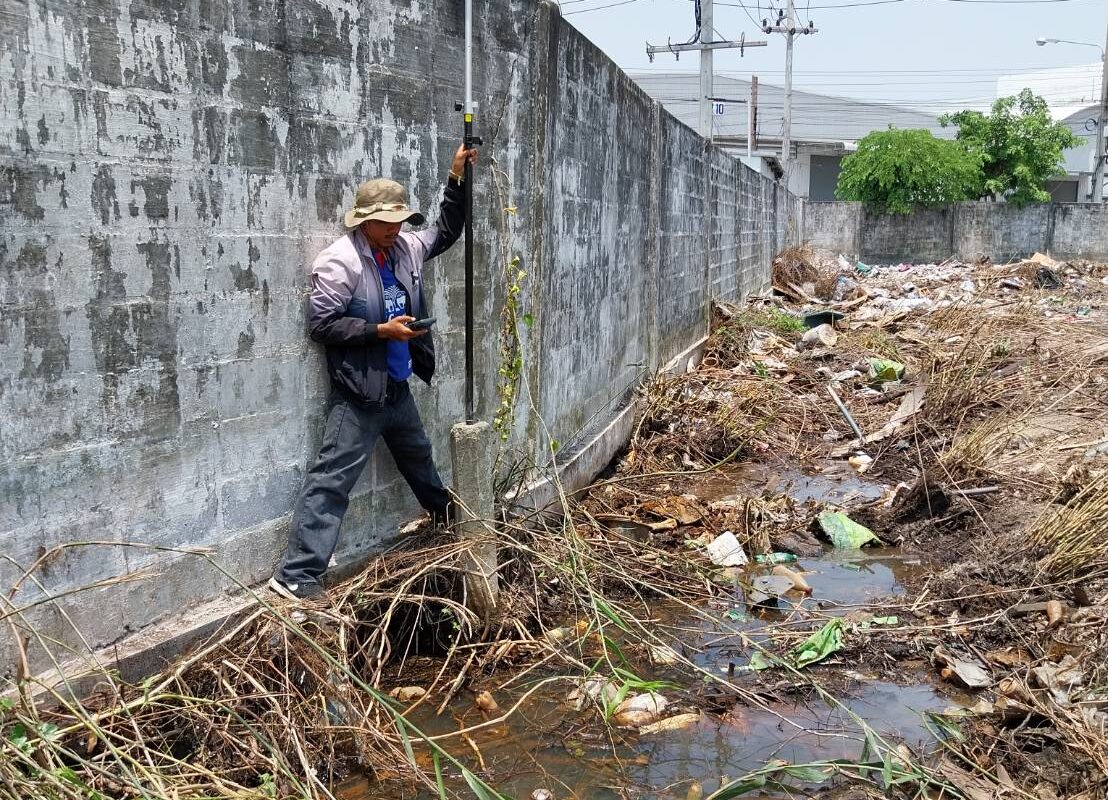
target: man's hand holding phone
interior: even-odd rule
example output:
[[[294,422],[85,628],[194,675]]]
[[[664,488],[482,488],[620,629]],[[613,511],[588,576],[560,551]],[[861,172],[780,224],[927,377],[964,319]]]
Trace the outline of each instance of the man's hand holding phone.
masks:
[[[398,341],[407,341],[427,334],[427,329],[414,330],[408,327],[409,323],[416,321],[414,317],[402,315],[377,325],[377,334],[378,338],[388,339]]]

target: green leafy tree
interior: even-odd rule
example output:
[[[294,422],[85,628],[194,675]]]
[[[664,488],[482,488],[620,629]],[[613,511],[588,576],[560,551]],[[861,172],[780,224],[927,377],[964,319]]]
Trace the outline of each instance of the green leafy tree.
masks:
[[[1063,123],[1052,120],[1045,100],[1027,88],[1018,95],[1002,98],[995,101],[988,116],[979,111],[967,110],[942,116],[939,121],[945,126],[953,123],[958,126],[957,138],[968,150],[981,158],[984,178],[979,196],[1003,197],[1008,201],[1021,206],[1033,202],[1048,202],[1051,196],[1044,186],[1047,180],[1063,172],[1063,150],[1080,145],[1080,139]]]
[[[973,198],[982,182],[980,156],[969,152],[957,141],[938,139],[925,129],[890,129],[869,134],[859,141],[858,149],[843,160],[836,190],[838,199],[862,201],[875,210],[903,214],[909,213],[917,206],[933,206]]]

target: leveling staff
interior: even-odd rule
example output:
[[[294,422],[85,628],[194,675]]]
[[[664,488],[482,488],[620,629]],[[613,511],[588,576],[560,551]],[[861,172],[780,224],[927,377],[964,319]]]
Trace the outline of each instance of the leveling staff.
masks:
[[[307,475],[296,504],[287,549],[269,585],[275,592],[290,598],[310,598],[323,593],[322,578],[338,542],[341,523],[349,503],[349,496],[379,437],[384,439],[399,469],[424,509],[438,522],[445,522],[450,499],[433,461],[431,447],[407,383],[413,372],[429,384],[435,370],[435,354],[421,278],[423,264],[449,249],[462,234],[465,212],[462,178],[465,162],[475,163],[478,151],[460,146],[455,154],[436,225],[421,231],[401,231],[403,224],[422,225],[426,219],[409,208],[407,190],[396,182],[382,177],[360,184],[354,206],[343,218],[348,232],[321,252],[313,262],[310,313],[310,337],[325,346],[331,389],[326,427],[319,455]]]

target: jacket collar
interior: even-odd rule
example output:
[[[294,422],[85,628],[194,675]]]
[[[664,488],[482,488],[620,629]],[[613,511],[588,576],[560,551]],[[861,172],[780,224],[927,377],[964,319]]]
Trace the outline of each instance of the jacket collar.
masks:
[[[356,247],[359,253],[372,261],[373,259],[373,249],[371,245],[360,228],[356,228],[353,232],[353,239]]]

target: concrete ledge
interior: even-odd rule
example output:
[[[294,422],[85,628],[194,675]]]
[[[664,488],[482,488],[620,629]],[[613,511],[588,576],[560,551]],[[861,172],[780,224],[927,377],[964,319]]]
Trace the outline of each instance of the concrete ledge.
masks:
[[[619,451],[630,439],[641,402],[637,397],[623,406],[609,423],[572,453],[568,459],[557,467],[557,483],[551,475],[538,480],[507,496],[505,500],[525,509],[536,511],[551,509],[560,503],[559,483],[563,492],[571,493],[587,486],[608,466]],[[701,359],[708,337],[703,337],[680,353],[658,371],[658,375],[672,375],[691,371]]]
[[[60,695],[83,698],[109,688],[107,670],[124,682],[134,683],[169,666],[182,653],[198,642],[214,635],[229,621],[255,607],[258,602],[244,590],[189,609],[187,618],[177,617],[149,626],[112,645],[102,648],[87,656],[64,664],[62,670],[54,669],[40,673],[33,678],[38,685],[31,692],[38,702],[51,703],[47,693],[52,689]],[[0,694],[14,696],[14,686]]]

